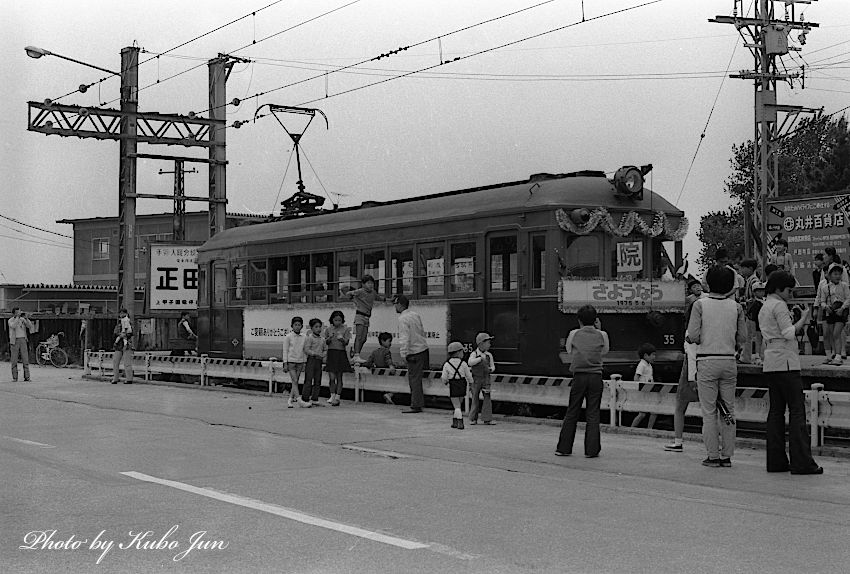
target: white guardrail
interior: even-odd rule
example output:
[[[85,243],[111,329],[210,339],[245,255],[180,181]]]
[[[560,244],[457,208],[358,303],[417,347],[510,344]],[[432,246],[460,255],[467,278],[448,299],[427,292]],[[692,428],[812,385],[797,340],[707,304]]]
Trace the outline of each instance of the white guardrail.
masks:
[[[175,356],[137,352],[133,358],[134,375],[150,380],[154,374],[188,375],[198,377],[198,384],[205,386],[212,384],[210,378],[263,381],[268,383],[268,394],[273,395],[276,383],[291,383],[281,361],[210,358],[206,356]],[[611,380],[605,380],[601,409],[610,411],[611,426],[621,426],[623,412],[644,412],[654,414],[672,415],[675,411],[677,384],[624,381],[614,374]],[[569,400],[570,378],[495,374],[492,379],[491,397],[496,401],[565,407]],[[823,384],[817,383],[804,392],[807,405],[807,417],[811,430],[812,447],[823,445],[824,429],[850,429],[850,392],[823,391]],[[356,367],[354,373],[344,375],[344,385],[355,390],[355,402],[362,401],[364,391],[409,393],[406,369],[371,369]],[[750,422],[766,422],[769,406],[768,389],[738,387],[736,391],[735,420]],[[111,376],[113,353],[106,351],[85,351],[85,375]],[[440,379],[440,371],[427,371],[423,379],[424,395],[447,396],[447,390]],[[701,417],[699,403],[691,403],[686,412],[687,416]]]

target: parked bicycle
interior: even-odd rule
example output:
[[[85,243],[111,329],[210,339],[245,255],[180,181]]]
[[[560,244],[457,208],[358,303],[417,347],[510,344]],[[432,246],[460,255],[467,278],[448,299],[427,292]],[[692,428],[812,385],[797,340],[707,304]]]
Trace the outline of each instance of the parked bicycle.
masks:
[[[52,335],[45,341],[40,342],[36,349],[36,355],[37,363],[42,366],[50,364],[58,368],[62,368],[66,366],[68,362],[68,356],[65,350],[59,346],[59,337],[64,336],[64,332],[59,332]]]

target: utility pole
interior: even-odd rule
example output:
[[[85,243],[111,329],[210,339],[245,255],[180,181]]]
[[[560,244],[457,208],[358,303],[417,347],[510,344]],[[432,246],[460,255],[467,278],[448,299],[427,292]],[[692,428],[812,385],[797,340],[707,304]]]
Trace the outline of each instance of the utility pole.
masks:
[[[184,161],[181,159],[175,159],[174,164],[174,171],[171,172],[160,169],[157,174],[174,174],[174,198],[173,221],[173,235],[172,239],[176,241],[182,241],[186,239],[185,234],[186,229],[185,208],[186,198],[185,194],[184,177],[185,173],[197,173],[197,169],[184,170]]]
[[[743,70],[729,76],[738,79],[749,79],[754,81],[754,182],[752,203],[745,201],[745,248],[747,256],[766,257],[772,241],[766,225],[766,214],[767,200],[778,196],[779,187],[778,174],[778,162],[779,142],[794,126],[802,113],[814,113],[818,110],[798,106],[778,104],[776,94],[777,80],[787,81],[791,86],[802,75],[798,73],[779,72],[776,59],[793,51],[801,51],[799,47],[789,46],[789,35],[792,30],[798,30],[797,41],[805,45],[805,35],[820,25],[796,17],[797,4],[810,4],[813,0],[754,0],[754,17],[746,17],[744,13],[745,0],[733,0],[733,16],[717,16],[708,22],[730,24],[735,26],[754,58],[754,70]],[[776,3],[784,6],[784,20],[776,18]]]
[[[118,257],[119,261],[118,280],[118,308],[127,308],[131,316],[134,314],[135,300],[135,246],[136,182],[137,120],[136,116],[138,109],[138,47],[127,47],[121,50],[121,73],[120,106],[121,112],[119,150],[119,240]]]

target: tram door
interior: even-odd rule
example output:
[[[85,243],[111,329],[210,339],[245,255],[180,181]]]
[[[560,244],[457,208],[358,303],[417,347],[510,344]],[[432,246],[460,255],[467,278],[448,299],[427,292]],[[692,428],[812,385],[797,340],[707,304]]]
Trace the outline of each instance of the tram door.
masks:
[[[210,356],[242,357],[242,308],[228,309],[229,298],[228,293],[228,266],[216,264],[213,269],[211,312],[209,335],[211,339]]]
[[[495,339],[492,346],[493,355],[499,363],[516,363],[520,362],[519,344],[520,340],[519,301],[521,279],[519,271],[518,236],[517,231],[499,231],[488,233],[486,237],[485,310],[486,329]]]

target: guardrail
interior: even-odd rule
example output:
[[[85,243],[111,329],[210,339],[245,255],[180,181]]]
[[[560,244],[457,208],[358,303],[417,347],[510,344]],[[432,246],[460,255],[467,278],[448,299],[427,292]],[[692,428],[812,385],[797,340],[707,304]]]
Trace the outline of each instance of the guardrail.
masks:
[[[272,396],[276,383],[291,383],[281,361],[271,361],[210,358],[206,356],[166,356],[159,354],[136,352],[133,359],[133,371],[150,381],[154,374],[196,375],[201,386],[211,385],[211,378],[263,381],[268,385],[268,394]],[[672,415],[675,409],[677,384],[624,381],[616,374],[609,380],[605,380],[601,408],[610,411],[611,426],[621,426],[623,412],[639,412]],[[491,395],[495,401],[566,407],[569,400],[570,378],[496,374],[492,376]],[[822,446],[826,428],[850,430],[850,392],[823,391],[823,384],[815,383],[805,394],[812,446]],[[354,389],[355,402],[362,401],[365,390],[409,394],[406,369],[369,369],[357,366],[354,373],[345,373],[344,386]],[[765,422],[769,408],[768,389],[738,387],[736,391],[735,417],[738,421]],[[104,351],[86,351],[84,366],[86,375],[111,376],[113,352]],[[440,371],[427,371],[423,378],[423,394],[431,396],[447,396],[447,390],[440,379]],[[690,403],[686,416],[701,417],[699,403]]]

